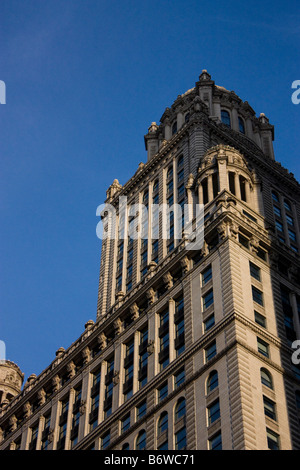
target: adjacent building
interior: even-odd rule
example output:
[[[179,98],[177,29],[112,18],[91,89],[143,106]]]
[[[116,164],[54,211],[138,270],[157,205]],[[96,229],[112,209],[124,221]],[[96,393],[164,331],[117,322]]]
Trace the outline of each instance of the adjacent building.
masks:
[[[274,128],[263,113],[258,116],[247,101],[242,101],[235,93],[215,84],[208,72],[204,69],[194,87],[176,98],[173,104],[165,109],[158,125],[153,121],[144,137],[147,158],[128,182],[122,186],[117,179],[108,189],[106,203],[115,209],[114,224],[107,217],[103,219],[105,237],[102,246],[97,313],[94,320],[87,321],[82,334],[68,349],[59,348],[52,363],[38,376],[33,375],[13,393],[6,394],[7,375],[13,370],[19,380],[21,372],[13,363],[0,364],[0,450],[59,450],[128,450],[211,450],[300,449],[300,366],[293,358],[293,343],[300,335],[300,230],[300,186],[293,176],[275,160],[273,146]],[[196,206],[204,207],[204,240],[200,248],[190,250],[191,234],[187,229],[186,218],[195,230]],[[169,212],[167,237],[162,236],[165,222],[161,212],[150,210],[157,205],[182,207],[182,213]],[[135,208],[139,203],[148,210],[137,212],[142,228],[141,236],[135,237]],[[126,210],[119,203],[126,199]]]

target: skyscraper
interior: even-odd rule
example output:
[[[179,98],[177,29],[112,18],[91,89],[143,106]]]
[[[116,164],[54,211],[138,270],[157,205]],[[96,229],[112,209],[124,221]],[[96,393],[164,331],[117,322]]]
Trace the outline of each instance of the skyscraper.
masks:
[[[2,408],[0,416],[0,449],[130,449],[134,450],[275,449],[300,449],[300,369],[295,351],[295,341],[300,338],[300,283],[299,242],[300,186],[293,176],[275,160],[273,146],[274,128],[264,114],[257,116],[247,101],[242,101],[235,93],[215,84],[208,72],[204,69],[194,87],[176,98],[173,104],[165,109],[159,124],[152,122],[144,138],[148,161],[140,164],[131,179],[123,186],[116,179],[108,189],[102,217],[103,235],[96,320],[88,320],[82,335],[66,350],[59,348],[53,361],[39,376],[31,375],[20,393],[8,403],[6,394],[1,397]],[[199,246],[192,245],[199,232],[204,236]],[[1,373],[0,391],[7,378]],[[198,207],[201,215],[199,227],[197,216]]]

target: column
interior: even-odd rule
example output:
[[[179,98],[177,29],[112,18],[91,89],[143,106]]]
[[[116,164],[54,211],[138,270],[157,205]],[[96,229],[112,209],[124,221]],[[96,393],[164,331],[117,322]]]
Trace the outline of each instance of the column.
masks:
[[[234,178],[235,190],[236,196],[239,200],[241,199],[240,184],[239,177],[239,173],[235,172],[234,174]]]
[[[212,174],[209,174],[207,178],[208,192],[208,199],[210,203],[213,199],[213,189]]]

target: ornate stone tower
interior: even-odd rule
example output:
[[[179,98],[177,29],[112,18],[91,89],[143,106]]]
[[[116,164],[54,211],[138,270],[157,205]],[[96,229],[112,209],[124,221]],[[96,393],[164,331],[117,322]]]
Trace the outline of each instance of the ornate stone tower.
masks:
[[[16,364],[10,361],[6,360],[1,360],[0,363],[0,408],[4,408],[12,399],[14,397],[20,393],[24,379],[24,375]]]

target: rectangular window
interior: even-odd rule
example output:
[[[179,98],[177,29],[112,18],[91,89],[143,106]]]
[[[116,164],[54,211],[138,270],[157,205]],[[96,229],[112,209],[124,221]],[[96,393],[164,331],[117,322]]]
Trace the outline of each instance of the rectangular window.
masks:
[[[276,216],[281,217],[281,211],[279,207],[278,209],[278,207],[274,205],[273,207],[274,213]]]
[[[283,233],[283,224],[280,222],[276,220],[275,223],[275,225],[278,231],[282,233]]]
[[[274,432],[267,428],[267,436],[268,448],[271,450],[279,450],[280,448],[279,442],[279,438],[278,434],[274,433]]]
[[[202,297],[203,305],[203,309],[205,310],[210,307],[213,303],[214,301],[213,294],[213,290],[211,289]]]
[[[202,286],[203,286],[209,282],[212,278],[212,269],[210,264],[203,272],[202,275]]]
[[[253,301],[254,301],[260,305],[263,306],[263,293],[258,289],[256,287],[252,286],[252,293]]]
[[[204,332],[206,332],[210,330],[215,324],[215,319],[214,314],[210,315],[204,322]]]
[[[258,352],[262,354],[263,355],[268,358],[269,356],[269,346],[266,342],[259,338],[257,338]]]
[[[221,432],[218,432],[217,434],[212,437],[209,441],[209,449],[212,450],[222,450],[222,443]]]
[[[110,442],[110,432],[108,432],[102,437],[101,448],[102,450],[106,449],[109,446]]]
[[[168,393],[168,384],[166,381],[158,390],[158,402],[160,402],[165,398],[167,397]]]
[[[187,443],[186,440],[186,429],[185,427],[183,428],[175,434],[175,449],[178,450],[185,450],[186,448]]]
[[[121,422],[121,432],[123,433],[130,428],[130,414],[129,414],[125,416]]]
[[[266,318],[262,315],[259,313],[255,311],[254,310],[255,321],[256,323],[265,328],[266,328]]]
[[[180,385],[184,383],[185,379],[185,371],[183,367],[178,373],[174,375],[174,385],[175,389],[179,387]]]
[[[264,405],[264,411],[266,416],[276,421],[276,416],[275,403],[266,397],[264,395],[263,399]]]
[[[294,226],[294,222],[293,218],[288,215],[286,215],[286,219],[288,224],[292,226]]]
[[[205,350],[205,358],[206,362],[207,362],[213,358],[216,354],[217,352],[216,347],[216,343],[214,340]]]
[[[208,412],[208,425],[209,425],[213,424],[216,420],[220,418],[220,409],[219,400],[218,400],[212,404],[207,408]]]
[[[142,417],[146,415],[147,410],[147,406],[146,401],[144,401],[139,405],[137,407],[137,412],[136,417],[137,415],[137,420],[142,418]]]
[[[296,236],[295,232],[291,231],[293,230],[288,229],[288,231],[289,237],[291,241],[296,242]]]
[[[250,263],[250,273],[252,277],[259,281],[261,281],[260,268],[256,266],[256,265],[251,262]]]

